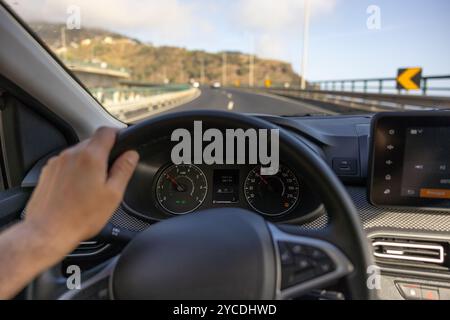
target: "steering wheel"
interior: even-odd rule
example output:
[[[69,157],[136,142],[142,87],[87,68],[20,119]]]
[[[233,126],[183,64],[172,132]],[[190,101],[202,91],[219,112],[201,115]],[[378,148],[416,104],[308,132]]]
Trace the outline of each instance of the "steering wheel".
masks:
[[[326,163],[303,142],[271,123],[255,117],[234,113],[208,110],[171,113],[146,120],[121,131],[111,154],[111,162],[126,150],[135,149],[158,137],[169,136],[175,128],[192,128],[194,121],[201,120],[204,126],[216,128],[231,128],[280,129],[280,153],[287,159],[294,170],[301,172],[304,178],[319,196],[324,204],[329,218],[328,225],[321,229],[311,230],[292,225],[276,225],[266,221],[262,217],[244,209],[232,208],[211,209],[168,219],[153,225],[133,238],[118,257],[112,259],[102,271],[84,283],[84,288],[93,288],[101,282],[106,283],[113,299],[286,299],[298,297],[314,289],[324,288],[328,285],[338,283],[346,288],[346,298],[357,299],[371,299],[374,295],[367,285],[367,269],[372,263],[371,252],[353,203],[341,182]],[[81,295],[77,292],[69,291],[60,298],[67,299],[77,299]]]

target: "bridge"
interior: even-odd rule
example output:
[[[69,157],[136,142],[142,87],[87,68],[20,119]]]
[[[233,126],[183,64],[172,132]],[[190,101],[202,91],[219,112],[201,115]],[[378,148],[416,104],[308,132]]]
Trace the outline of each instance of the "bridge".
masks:
[[[214,89],[208,87],[194,88],[188,84],[158,84],[135,81],[126,70],[88,64],[68,62],[68,66],[89,89],[95,98],[116,117],[127,122],[135,122],[158,113],[170,112],[175,110],[209,109],[226,110],[232,112],[259,113],[283,115],[370,113],[384,111],[450,109],[450,75],[434,75],[421,77],[418,90],[408,91],[398,89],[397,78],[379,78],[332,80],[308,82],[304,90],[300,86],[266,83],[265,86],[226,86]]]
[[[332,80],[311,82],[304,91],[299,88],[288,88],[281,86],[274,86],[262,88],[254,88],[253,91],[265,92],[293,99],[318,105],[330,110],[337,110],[341,113],[352,112],[370,112],[433,109],[446,109],[450,108],[450,75],[435,75],[422,77],[419,85],[420,89],[410,91],[398,89],[397,78],[380,78],[362,79]]]
[[[227,86],[215,89],[204,86],[187,100],[172,104],[170,108],[160,107],[156,110],[141,113],[131,121],[136,121],[158,113],[198,109],[208,109],[225,110],[231,112],[239,112],[284,115],[308,115],[361,114],[388,111],[423,110],[438,109],[450,109],[450,79],[450,75],[440,75],[421,78],[427,85],[416,91],[397,90],[394,78],[343,80],[310,82],[304,90],[294,86],[287,87],[283,84],[255,87],[235,87]],[[143,89],[142,85],[139,90],[156,90],[157,87]],[[126,90],[138,90],[136,86]]]
[[[70,69],[85,86],[89,88],[108,87],[114,87],[119,85],[121,81],[129,80],[131,74],[124,69],[115,69],[110,67],[105,64],[99,64],[89,63],[77,61],[76,62],[64,60],[65,65]]]

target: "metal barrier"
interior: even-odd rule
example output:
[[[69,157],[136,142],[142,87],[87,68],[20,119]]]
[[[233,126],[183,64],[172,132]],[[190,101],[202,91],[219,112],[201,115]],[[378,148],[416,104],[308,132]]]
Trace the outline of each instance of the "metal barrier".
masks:
[[[396,87],[396,78],[372,78],[370,79],[357,79],[335,80],[319,81],[311,82],[310,85],[311,89],[315,89],[329,91],[345,91],[371,93],[401,93]],[[450,97],[450,75],[440,75],[436,76],[430,76],[422,77],[420,90],[415,92],[423,95],[427,95],[431,92],[434,94],[444,94]]]
[[[259,91],[313,103],[318,103],[326,108],[331,105],[339,107],[343,111],[358,111],[371,112],[411,110],[444,109],[450,109],[450,97],[410,95],[388,94],[366,93],[342,91],[312,90],[301,90],[293,88],[266,88],[261,87],[257,88],[246,88],[246,90]]]

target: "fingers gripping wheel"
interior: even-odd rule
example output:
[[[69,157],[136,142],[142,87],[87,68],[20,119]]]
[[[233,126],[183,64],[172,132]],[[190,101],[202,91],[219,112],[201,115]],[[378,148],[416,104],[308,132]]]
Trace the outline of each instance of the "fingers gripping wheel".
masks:
[[[201,111],[177,112],[153,118],[130,127],[120,133],[110,158],[111,162],[125,151],[138,148],[153,139],[170,135],[174,129],[192,127],[194,122],[199,120],[211,127],[217,128],[266,129],[280,129],[280,155],[285,159],[289,159],[290,167],[302,173],[305,179],[323,201],[329,216],[329,225],[324,229],[313,231],[305,231],[296,226],[266,224],[273,242],[271,249],[275,253],[273,257],[276,261],[266,262],[266,271],[274,265],[275,279],[272,298],[287,298],[294,297],[314,288],[320,288],[339,279],[346,284],[349,299],[368,299],[373,296],[366,286],[367,268],[372,262],[369,246],[365,235],[362,230],[355,207],[345,189],[328,165],[304,143],[272,124],[257,118],[240,114],[209,110]],[[207,246],[193,246],[192,254],[198,258],[202,270],[212,270],[214,261],[230,262],[228,258],[235,245],[248,245],[252,243],[261,249],[262,244],[254,239],[246,242],[244,234],[236,233],[231,243],[222,230],[233,233],[224,223],[213,219],[208,219],[208,228],[193,228],[192,239],[200,238]],[[161,266],[166,283],[154,283],[165,288],[166,297],[177,297],[177,292],[169,292],[171,285],[167,264],[179,250],[169,251],[163,256],[166,261],[158,261],[158,255],[152,255],[155,244],[139,240],[139,236],[129,244],[118,261],[111,285],[119,292],[125,292],[120,287],[125,284],[116,277],[119,266],[121,270],[134,270],[133,266],[137,266],[137,260],[147,261],[153,265]],[[225,285],[220,279],[221,273],[213,273],[207,282],[199,274],[198,283],[193,282],[187,268],[176,269],[176,275],[185,285],[197,290],[187,290],[178,292],[201,292],[206,293],[196,296],[184,296],[184,298],[208,298],[216,286]],[[189,231],[182,224],[194,226],[188,221],[195,213],[161,222],[149,228],[142,237],[154,238],[160,228],[179,230],[172,237],[186,237],[184,243],[189,243]],[[237,269],[257,265],[253,259],[244,260],[241,265],[234,265]],[[171,240],[156,236],[162,247],[171,247]],[[242,292],[233,295],[227,285],[226,290],[228,299],[242,297]],[[266,293],[269,283],[263,296],[260,291],[247,295],[254,298],[271,296]],[[129,254],[132,247],[146,248],[149,250],[139,250],[139,254]],[[190,260],[178,261],[178,265],[188,266],[193,257],[189,256]],[[126,283],[139,286],[140,278]],[[221,212],[234,212],[234,208],[221,208]],[[233,273],[228,270],[231,281],[240,282],[234,278]],[[248,258],[253,250],[247,249],[249,253],[242,256]],[[145,290],[151,290],[152,286],[149,282]],[[247,215],[252,213],[242,211],[239,215]],[[268,276],[266,272],[260,272],[259,276]],[[128,287],[126,292],[133,292],[134,288]],[[234,227],[239,228],[245,226],[238,223]],[[211,291],[200,289],[210,286]],[[221,250],[221,246],[226,246],[229,250]],[[212,251],[215,242],[219,246]],[[142,298],[153,296],[147,293]],[[232,257],[234,262],[238,261],[237,257]],[[151,281],[161,281],[152,277]],[[133,277],[131,271],[127,276]],[[265,282],[264,277],[258,281]]]

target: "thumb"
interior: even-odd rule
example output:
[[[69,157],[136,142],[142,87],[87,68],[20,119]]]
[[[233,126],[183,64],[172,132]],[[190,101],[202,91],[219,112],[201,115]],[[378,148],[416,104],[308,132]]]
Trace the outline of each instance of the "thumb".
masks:
[[[127,151],[120,156],[114,163],[111,168],[109,172],[109,176],[107,182],[110,187],[118,193],[122,195],[125,191],[127,185],[137,165],[139,158],[139,154],[135,151]]]

